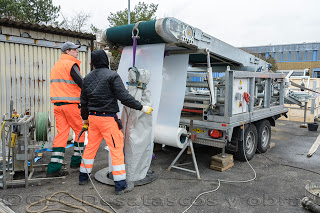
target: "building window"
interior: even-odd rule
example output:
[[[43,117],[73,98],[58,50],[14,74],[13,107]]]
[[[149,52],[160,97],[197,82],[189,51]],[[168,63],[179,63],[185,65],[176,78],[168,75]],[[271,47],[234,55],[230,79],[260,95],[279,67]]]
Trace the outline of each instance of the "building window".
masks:
[[[320,51],[318,49],[317,52],[317,61],[320,61]]]
[[[301,61],[305,61],[305,51],[299,51],[299,53],[298,60]]]
[[[275,55],[275,59],[277,62],[281,61],[281,52],[276,52]]]
[[[291,54],[291,60],[289,61],[297,61],[297,52],[296,51],[292,51]]]
[[[289,61],[289,52],[283,52],[283,61]]]
[[[313,51],[311,50],[307,51],[306,50],[307,56],[307,61],[312,61],[313,59]]]
[[[316,61],[317,59],[317,50],[313,50],[313,59],[311,60]]]

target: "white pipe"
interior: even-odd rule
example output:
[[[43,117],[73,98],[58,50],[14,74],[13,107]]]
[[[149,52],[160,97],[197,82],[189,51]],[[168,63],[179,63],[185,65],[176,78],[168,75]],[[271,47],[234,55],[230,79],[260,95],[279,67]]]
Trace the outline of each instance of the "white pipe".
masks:
[[[293,73],[293,70],[291,70],[287,75],[286,77],[289,79]]]
[[[207,78],[209,86],[210,93],[211,97],[211,104],[213,107],[216,103],[215,95],[214,86],[213,82],[212,69],[210,61],[210,56],[209,49],[206,49],[207,55]]]
[[[211,97],[211,104],[214,106],[216,104],[215,95],[213,81],[212,71],[212,67],[208,67],[207,76],[207,78],[209,86]]]

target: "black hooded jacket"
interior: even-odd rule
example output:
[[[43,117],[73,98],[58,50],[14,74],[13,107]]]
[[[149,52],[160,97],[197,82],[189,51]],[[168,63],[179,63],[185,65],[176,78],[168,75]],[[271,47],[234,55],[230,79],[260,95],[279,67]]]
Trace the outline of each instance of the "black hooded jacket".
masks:
[[[104,50],[96,50],[91,53],[91,61],[95,68],[95,69],[85,76],[82,87],[81,92],[81,115],[83,120],[89,119],[88,118],[89,111],[112,113],[116,113],[120,111],[119,110],[117,100],[120,100],[122,104],[126,106],[137,110],[141,110],[143,106],[142,107],[141,103],[128,93],[120,77],[117,72],[108,69],[109,65],[108,59],[106,54]]]

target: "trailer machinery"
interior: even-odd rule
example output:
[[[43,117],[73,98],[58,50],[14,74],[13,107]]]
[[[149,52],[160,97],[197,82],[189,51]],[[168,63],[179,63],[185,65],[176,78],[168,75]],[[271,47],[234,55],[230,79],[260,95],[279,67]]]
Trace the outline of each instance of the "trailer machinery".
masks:
[[[286,116],[287,111],[284,107],[284,98],[289,95],[288,89],[289,83],[284,74],[269,72],[270,64],[254,56],[205,33],[200,30],[174,18],[162,18],[162,19],[109,28],[103,34],[103,38],[110,50],[121,50],[126,46],[132,46],[132,36],[140,36],[136,44],[140,45],[164,43],[165,47],[164,55],[188,54],[188,64],[186,88],[183,107],[180,118],[180,127],[184,127],[191,133],[196,135],[195,143],[222,148],[223,152],[227,149],[234,152],[235,157],[240,160],[251,159],[257,151],[266,152],[269,147],[271,135],[271,126],[275,126],[275,120],[283,115]],[[189,129],[191,120],[194,128]],[[243,132],[245,143],[242,142]],[[244,125],[245,131],[241,131]]]

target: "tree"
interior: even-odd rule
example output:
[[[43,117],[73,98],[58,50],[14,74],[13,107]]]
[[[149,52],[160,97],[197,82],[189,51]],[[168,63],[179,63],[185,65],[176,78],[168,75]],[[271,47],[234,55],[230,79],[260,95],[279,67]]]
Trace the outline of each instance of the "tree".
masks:
[[[43,24],[47,24],[52,23],[59,17],[60,6],[55,6],[52,4],[52,0],[0,0],[0,18],[8,18],[12,20],[19,21],[34,23]]]
[[[67,17],[62,14],[61,15],[63,19],[60,23],[55,23],[57,27],[62,28],[68,29],[73,31],[85,33],[90,33],[95,34],[97,38],[98,38],[102,31],[103,30],[101,30],[92,24],[90,24],[89,19],[91,18],[91,14],[81,11],[80,12],[76,12],[73,16],[69,17]],[[97,41],[94,41],[94,49],[97,49],[98,47]]]
[[[266,55],[261,53],[261,55],[260,59],[265,61],[270,64],[271,64],[271,71],[275,72],[276,71],[278,70],[277,62],[276,62],[275,58],[273,58],[270,54],[267,59],[265,56]],[[259,58],[259,53],[250,53],[252,52],[245,50],[247,49],[241,49],[243,50]]]
[[[68,29],[73,31],[82,32],[88,32],[92,29],[92,27],[96,28],[92,25],[93,26],[89,26],[89,20],[91,16],[92,15],[84,12],[76,12],[73,16],[69,17],[67,17],[62,14],[61,15],[63,19],[63,21],[59,23],[58,22],[58,27]]]
[[[273,59],[273,57],[269,55],[268,58],[265,58],[265,56],[262,56],[261,59],[269,63],[270,65],[271,63],[271,71],[275,72],[276,71],[278,70],[277,62],[276,61],[274,57]]]
[[[133,11],[130,11],[130,23],[135,23],[139,21],[147,21],[156,19],[156,18],[155,14],[158,8],[158,4],[154,4],[152,3],[149,5],[143,2],[139,2],[138,5],[135,6]],[[125,25],[128,23],[128,12],[127,7],[126,9],[121,11],[117,11],[116,13],[110,13],[110,14],[107,19],[110,23],[110,27]]]
[[[18,14],[18,13],[20,6],[15,3],[15,1],[9,0],[0,0],[0,14],[2,18],[10,18],[14,17],[14,15]]]
[[[138,5],[135,6],[133,11],[130,11],[130,23],[136,23],[139,21],[148,21],[156,19],[156,18],[155,14],[158,8],[158,4],[155,4],[151,3],[150,5],[143,2],[139,2]],[[107,19],[109,22],[111,27],[119,26],[128,24],[128,12],[127,8],[123,10],[115,12],[116,13],[110,13],[110,14]],[[121,55],[120,51],[115,50],[111,50],[112,55],[112,59],[110,64],[111,68],[112,69],[116,70],[118,67],[120,60]]]

